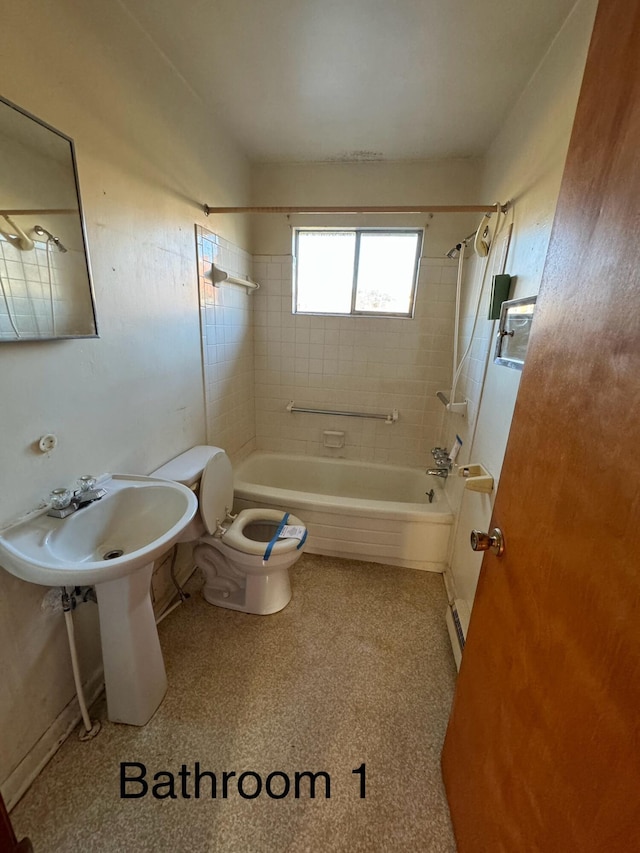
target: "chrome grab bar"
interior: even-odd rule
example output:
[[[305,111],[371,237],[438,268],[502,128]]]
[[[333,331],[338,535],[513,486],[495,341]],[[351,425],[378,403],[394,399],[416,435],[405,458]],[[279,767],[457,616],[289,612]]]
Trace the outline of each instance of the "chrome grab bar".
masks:
[[[322,414],[346,417],[353,417],[384,420],[386,423],[391,424],[397,422],[398,418],[398,410],[394,408],[390,414],[378,414],[359,412],[355,412],[332,410],[327,410],[314,408],[300,407],[296,407],[292,399],[286,406],[287,411],[293,413],[301,413]]]

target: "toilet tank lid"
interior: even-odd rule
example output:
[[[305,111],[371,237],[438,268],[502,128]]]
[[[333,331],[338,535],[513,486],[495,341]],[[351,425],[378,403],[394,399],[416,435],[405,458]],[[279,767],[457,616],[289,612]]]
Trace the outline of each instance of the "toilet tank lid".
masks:
[[[152,472],[149,476],[176,481],[185,485],[191,486],[197,483],[211,458],[223,451],[217,447],[205,445],[193,447]]]

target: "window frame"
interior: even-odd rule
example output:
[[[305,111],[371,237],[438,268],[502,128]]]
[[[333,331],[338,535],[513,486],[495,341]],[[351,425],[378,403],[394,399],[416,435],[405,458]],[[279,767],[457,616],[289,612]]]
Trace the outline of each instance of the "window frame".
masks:
[[[353,227],[343,226],[333,227],[329,226],[317,227],[293,227],[293,270],[292,311],[293,315],[310,316],[319,316],[340,318],[348,317],[387,318],[400,319],[413,319],[415,315],[418,281],[423,248],[425,227]],[[301,311],[297,310],[299,234],[305,232],[343,232],[355,234],[355,241],[350,312],[335,312]],[[406,312],[383,312],[361,311],[356,310],[357,288],[361,237],[362,233],[395,234],[411,234],[417,236],[412,285],[410,297],[410,310]]]

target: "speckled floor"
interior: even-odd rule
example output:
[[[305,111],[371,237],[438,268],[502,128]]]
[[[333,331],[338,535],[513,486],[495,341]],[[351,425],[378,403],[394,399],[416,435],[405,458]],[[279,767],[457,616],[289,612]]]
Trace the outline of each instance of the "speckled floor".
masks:
[[[424,851],[431,853],[456,851],[439,769],[439,758],[454,687],[455,669],[444,620],[445,594],[440,575],[305,554],[292,571],[293,599],[283,612],[262,618],[209,606],[197,592],[159,625],[169,680],[168,695],[150,723],[142,729],[104,722],[100,737],[84,745],[72,734],[12,813],[17,836],[29,835],[37,853],[72,851],[205,851],[231,853],[283,851]],[[120,762],[144,763],[150,790],[143,798],[120,799]],[[194,797],[194,776],[186,778],[184,799],[178,774],[183,764],[193,773],[195,762],[218,777],[216,800],[204,777],[199,800]],[[153,773],[173,773],[177,799],[152,797]],[[243,771],[259,775],[263,788],[256,798],[246,800],[238,793],[238,778]],[[290,795],[277,800],[266,793],[268,775],[277,771],[289,777]],[[329,774],[330,798],[325,797],[327,779],[318,776],[315,799],[309,797],[309,777],[299,777],[299,798],[295,798],[295,775],[306,771]],[[271,794],[282,794],[287,780],[281,774],[271,778]],[[246,796],[256,792],[257,776],[247,775],[241,785]],[[171,793],[170,776],[159,776],[158,794]],[[361,774],[351,773],[366,764],[366,798],[360,798]],[[228,780],[227,798],[222,798],[222,771],[238,774]],[[104,719],[103,703],[92,711]],[[141,784],[129,784],[128,792],[139,792]]]

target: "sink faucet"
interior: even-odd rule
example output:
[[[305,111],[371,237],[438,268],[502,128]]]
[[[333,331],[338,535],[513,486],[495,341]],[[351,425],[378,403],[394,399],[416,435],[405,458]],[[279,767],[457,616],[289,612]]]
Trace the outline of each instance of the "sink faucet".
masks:
[[[54,489],[51,493],[50,498],[51,507],[46,515],[58,518],[65,518],[84,507],[99,500],[106,495],[106,490],[101,488],[95,488],[95,478],[86,475],[79,479],[80,488],[72,494],[70,490],[65,488]]]
[[[71,502],[77,504],[77,510],[89,504],[98,501],[107,494],[106,490],[101,488],[93,488],[88,490],[76,492]]]

